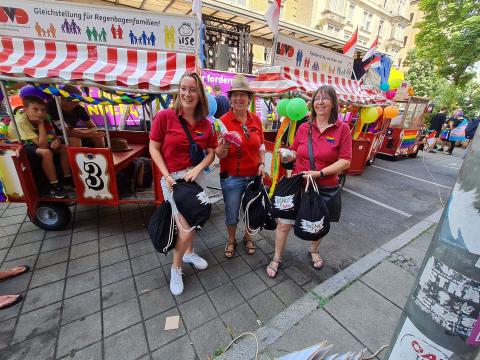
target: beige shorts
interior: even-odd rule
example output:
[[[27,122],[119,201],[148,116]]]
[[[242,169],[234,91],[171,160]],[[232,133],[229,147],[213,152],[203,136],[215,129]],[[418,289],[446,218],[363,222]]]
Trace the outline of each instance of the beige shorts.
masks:
[[[295,225],[293,224],[295,224],[295,220],[291,219],[277,218],[277,221],[283,224]]]
[[[172,213],[174,216],[178,214],[178,210],[173,197],[173,191],[171,191],[167,188],[165,177],[161,177],[161,186],[164,198],[164,200],[170,201],[172,208]],[[182,170],[174,172],[170,172],[170,174],[175,180],[183,178],[189,169],[184,169],[186,170]],[[202,171],[198,176],[195,181],[205,189],[204,181],[205,183],[205,173]]]

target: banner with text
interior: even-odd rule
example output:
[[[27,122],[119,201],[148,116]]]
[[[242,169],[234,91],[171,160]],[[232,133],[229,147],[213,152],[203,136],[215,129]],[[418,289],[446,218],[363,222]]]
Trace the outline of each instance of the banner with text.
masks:
[[[353,66],[353,59],[336,52],[317,46],[313,46],[280,34],[278,37],[274,65],[287,65],[285,66],[304,68],[316,72],[349,78],[351,77]]]
[[[130,47],[190,53],[195,53],[196,41],[196,26],[194,17],[170,15],[149,12],[124,10],[118,7],[96,7],[69,3],[30,1],[20,0],[13,2],[9,0],[0,0],[0,35],[29,38],[124,47]]]

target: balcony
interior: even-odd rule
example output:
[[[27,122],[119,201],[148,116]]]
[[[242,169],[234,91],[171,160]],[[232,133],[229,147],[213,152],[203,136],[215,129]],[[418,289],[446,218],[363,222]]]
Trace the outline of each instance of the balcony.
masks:
[[[404,46],[403,41],[397,39],[393,37],[390,37],[386,42],[385,47],[391,47],[399,49],[402,49]]]
[[[327,9],[322,12],[318,22],[319,26],[322,26],[327,23],[331,24],[339,28],[343,28],[344,27],[346,22],[345,20],[345,16],[341,15],[338,14],[331,10]]]
[[[397,14],[392,14],[392,23],[398,23],[406,26],[411,24],[410,20],[407,16],[407,15],[399,13],[395,13]]]

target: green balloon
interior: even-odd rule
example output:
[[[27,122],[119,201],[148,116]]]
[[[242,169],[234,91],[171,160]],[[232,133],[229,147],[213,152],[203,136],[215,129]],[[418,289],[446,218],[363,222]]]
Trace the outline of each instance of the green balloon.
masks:
[[[308,107],[305,101],[301,98],[293,98],[295,99],[291,99],[286,108],[286,114],[292,121],[296,121],[300,120],[305,117],[305,116],[308,112]]]
[[[401,85],[402,81],[401,79],[392,79],[387,83],[389,84],[389,88],[392,89],[396,89]]]
[[[277,111],[278,115],[282,117],[287,115],[286,112],[286,108],[290,100],[288,99],[282,99],[278,102],[277,107]]]

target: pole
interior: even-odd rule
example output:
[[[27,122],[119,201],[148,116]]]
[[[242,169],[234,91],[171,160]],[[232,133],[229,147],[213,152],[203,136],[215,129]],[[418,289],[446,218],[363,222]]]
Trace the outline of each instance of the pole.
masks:
[[[64,138],[65,145],[68,146],[69,144],[69,138],[66,129],[65,122],[62,109],[61,106],[61,101],[60,96],[54,96],[55,101],[57,110],[59,117],[61,127]]]
[[[274,34],[272,49],[270,59],[270,65],[273,67],[276,54],[276,50],[278,39],[279,38],[275,35]]]
[[[3,81],[0,81],[0,88],[2,93],[3,93],[6,109],[10,118],[10,119],[13,123],[16,135],[18,141],[22,140],[20,135],[16,121],[13,112],[6,89],[5,85]]]
[[[473,360],[479,354],[480,336],[480,321],[478,321],[480,309],[480,239],[479,235],[480,225],[480,131],[477,131],[444,211],[401,316],[389,348],[389,354],[386,358],[390,360]]]

